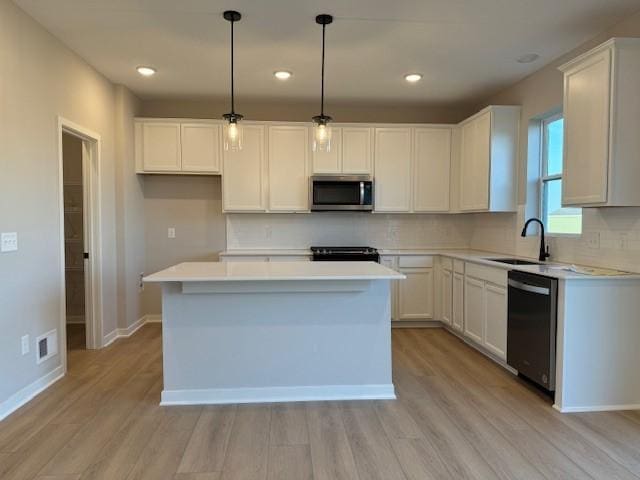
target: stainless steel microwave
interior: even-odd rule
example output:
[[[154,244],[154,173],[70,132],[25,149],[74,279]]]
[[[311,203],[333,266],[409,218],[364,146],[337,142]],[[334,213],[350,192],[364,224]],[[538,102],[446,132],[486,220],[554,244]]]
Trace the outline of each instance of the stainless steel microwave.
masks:
[[[374,183],[370,176],[366,175],[336,176],[338,175],[324,175],[310,177],[310,199],[311,211],[362,211],[369,212],[373,210],[374,204]]]

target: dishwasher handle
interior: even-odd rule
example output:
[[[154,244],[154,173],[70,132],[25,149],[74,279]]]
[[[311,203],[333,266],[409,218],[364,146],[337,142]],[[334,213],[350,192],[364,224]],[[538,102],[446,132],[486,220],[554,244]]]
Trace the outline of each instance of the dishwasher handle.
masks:
[[[550,296],[550,289],[548,288],[532,285],[519,281],[514,280],[509,278],[508,283],[510,287],[528,292],[535,293],[541,295]]]

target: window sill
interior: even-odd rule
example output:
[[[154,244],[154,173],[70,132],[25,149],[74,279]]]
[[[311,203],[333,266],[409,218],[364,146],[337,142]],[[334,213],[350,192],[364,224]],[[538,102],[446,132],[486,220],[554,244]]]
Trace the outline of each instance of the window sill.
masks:
[[[545,237],[550,238],[574,238],[578,239],[582,237],[582,233],[578,234],[569,234],[559,233],[545,232]]]

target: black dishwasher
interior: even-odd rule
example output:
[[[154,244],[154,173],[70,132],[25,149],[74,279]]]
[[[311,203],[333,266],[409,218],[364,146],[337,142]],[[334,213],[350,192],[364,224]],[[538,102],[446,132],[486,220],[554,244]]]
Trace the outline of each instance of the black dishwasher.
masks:
[[[507,341],[507,363],[525,377],[549,391],[555,391],[556,328],[557,314],[557,279],[518,271],[508,271],[508,318]]]

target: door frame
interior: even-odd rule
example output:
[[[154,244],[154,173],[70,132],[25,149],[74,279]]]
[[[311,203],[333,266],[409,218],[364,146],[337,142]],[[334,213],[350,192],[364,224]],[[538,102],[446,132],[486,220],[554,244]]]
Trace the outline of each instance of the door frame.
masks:
[[[101,235],[101,184],[100,180],[101,164],[101,135],[62,117],[58,117],[57,127],[59,167],[58,175],[60,226],[59,230],[61,250],[60,328],[63,344],[61,349],[63,369],[66,373],[67,367],[66,331],[65,260],[64,188],[63,167],[63,152],[62,143],[63,133],[72,135],[82,140],[83,192],[83,212],[84,252],[89,252],[89,258],[85,260],[85,309],[86,345],[88,349],[100,349],[103,345],[102,290],[101,280],[102,260]]]

